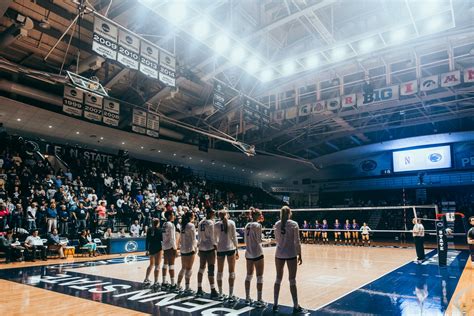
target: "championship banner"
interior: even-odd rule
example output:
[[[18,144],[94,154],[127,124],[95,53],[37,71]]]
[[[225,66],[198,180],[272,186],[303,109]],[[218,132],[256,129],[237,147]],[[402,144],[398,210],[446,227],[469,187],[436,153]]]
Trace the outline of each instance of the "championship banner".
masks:
[[[104,99],[103,112],[103,122],[104,124],[117,127],[119,125],[120,117],[120,105],[119,103],[109,99]]]
[[[119,29],[118,42],[118,48],[117,61],[126,67],[133,69],[138,70],[139,60],[140,42],[139,38],[130,32],[123,29]]]
[[[84,118],[85,118],[92,121],[100,122],[102,121],[103,107],[103,97],[99,95],[92,93],[86,93],[85,97],[84,106]]]
[[[64,86],[63,103],[63,112],[64,112],[70,115],[82,117],[83,111],[84,91],[80,89],[69,86]]]
[[[115,60],[117,59],[118,41],[118,29],[116,25],[107,21],[96,15],[94,15],[93,38],[92,50],[99,54],[99,55],[109,59]]]
[[[357,101],[357,96],[354,92],[354,94],[351,94],[343,96],[341,101],[342,105],[342,108],[351,108],[356,105]]]
[[[175,87],[176,83],[175,80],[176,76],[175,71],[175,66],[176,62],[175,57],[163,51],[160,51],[159,56],[160,65],[159,72],[159,80],[165,84],[169,86]]]
[[[441,87],[450,87],[458,85],[461,83],[461,75],[460,70],[455,70],[457,71],[454,71],[442,74],[441,77],[440,84],[441,82]]]
[[[157,138],[159,137],[160,119],[158,115],[150,113],[148,113],[147,116],[147,129],[146,134],[149,136]]]
[[[437,75],[433,75],[435,76],[424,77],[426,78],[421,78],[420,83],[420,91],[430,91],[438,88],[439,86],[438,80],[439,76]]]
[[[310,114],[311,114],[311,104],[307,104],[299,106],[298,116],[306,116]]]
[[[327,109],[333,111],[338,111],[341,105],[340,98],[338,97],[334,98],[332,98],[327,100]]]
[[[473,82],[474,82],[474,67],[470,68],[468,68],[464,70],[464,83]]]
[[[312,108],[311,112],[314,113],[321,113],[325,111],[326,107],[326,101],[322,100],[324,101],[317,101],[316,103],[312,104]]]
[[[285,119],[292,119],[296,117],[297,117],[298,113],[298,108],[296,107],[292,107],[285,110]]]
[[[243,116],[245,121],[255,124],[261,123],[266,124],[270,123],[270,116],[269,109],[266,107],[258,104],[252,100],[244,96],[242,100],[243,112]]]
[[[377,103],[382,102],[390,101],[399,99],[399,85],[392,86],[383,88],[375,90],[371,93],[363,93],[358,95],[357,100],[357,106],[364,106]]]
[[[145,75],[151,78],[158,79],[158,72],[159,52],[159,48],[145,40],[141,40],[140,45],[140,56],[139,71]]]
[[[418,93],[418,80],[416,79],[414,80],[402,83],[400,86],[400,95],[405,96],[412,95]]]
[[[220,110],[224,109],[225,105],[225,96],[223,92],[223,89],[222,84],[216,81],[214,82],[213,99],[213,104],[215,108]]]
[[[145,110],[133,109],[132,122],[132,131],[142,134],[146,134],[147,120],[147,113]]]

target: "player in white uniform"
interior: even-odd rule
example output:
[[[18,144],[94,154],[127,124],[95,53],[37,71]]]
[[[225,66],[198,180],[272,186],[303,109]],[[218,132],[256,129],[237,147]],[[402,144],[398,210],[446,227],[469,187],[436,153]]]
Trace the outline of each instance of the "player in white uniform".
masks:
[[[163,277],[162,287],[167,288],[169,287],[174,290],[176,288],[175,281],[174,264],[177,253],[176,236],[176,229],[174,224],[175,216],[173,211],[166,211],[165,216],[166,222],[162,225],[163,237],[162,246],[163,244],[164,257],[164,261],[162,269],[162,279]],[[171,282],[170,287],[166,282],[166,276],[168,268]]]
[[[200,265],[198,275],[198,287],[197,296],[202,296],[204,293],[202,289],[202,280],[206,265],[208,269],[208,276],[211,289],[211,298],[217,298],[219,295],[215,289],[214,278],[214,273],[216,257],[216,253],[217,243],[215,239],[214,228],[215,223],[213,219],[215,214],[211,207],[206,209],[206,218],[200,221],[198,228],[198,245],[200,261]]]
[[[245,233],[244,237],[246,248],[245,256],[246,258],[247,275],[245,280],[246,302],[248,305],[252,304],[250,296],[250,287],[254,272],[256,269],[257,287],[257,300],[254,305],[259,308],[266,306],[262,299],[262,298],[264,263],[264,258],[262,245],[262,227],[261,223],[264,219],[261,212],[257,209],[252,209],[251,212],[252,221],[245,226]]]
[[[195,257],[196,249],[197,251],[196,231],[194,223],[195,219],[195,216],[193,212],[188,211],[183,215],[182,220],[181,226],[180,249],[182,267],[178,275],[178,279],[177,284],[179,288],[183,277],[185,277],[185,292],[191,292],[190,287],[190,281],[192,274],[192,269]]]
[[[285,263],[286,263],[288,267],[290,288],[294,306],[293,313],[306,313],[306,310],[299,306],[298,299],[296,281],[297,266],[302,264],[301,247],[299,235],[299,228],[298,223],[290,219],[292,214],[290,208],[287,206],[283,206],[280,212],[280,220],[274,225],[275,237],[277,245],[275,257],[276,273],[277,274],[274,286],[274,302],[273,311],[278,313],[278,303],[280,288],[283,276]]]
[[[362,243],[364,247],[367,240],[368,246],[370,246],[370,237],[369,233],[371,230],[369,226],[364,222],[362,227],[360,229],[362,237]]]
[[[221,298],[225,298],[222,291],[222,281],[225,259],[227,258],[229,277],[228,281],[229,283],[229,301],[234,301],[236,300],[233,294],[235,279],[235,265],[236,261],[239,257],[238,250],[237,232],[235,222],[229,219],[229,215],[226,209],[219,211],[219,220],[215,225],[214,231],[217,244],[217,281],[219,294]]]

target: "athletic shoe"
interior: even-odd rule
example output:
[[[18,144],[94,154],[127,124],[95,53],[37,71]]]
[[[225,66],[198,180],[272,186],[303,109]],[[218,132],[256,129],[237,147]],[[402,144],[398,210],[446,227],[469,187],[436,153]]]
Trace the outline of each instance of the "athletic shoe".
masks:
[[[247,298],[244,302],[245,305],[250,306],[254,303],[253,302],[250,298],[248,300]]]
[[[274,305],[272,308],[273,313],[278,313],[279,311],[279,306],[278,305]]]
[[[155,291],[159,291],[161,289],[161,285],[157,282],[155,283],[150,287]]]
[[[197,293],[190,289],[186,289],[183,291],[183,295],[192,296],[190,295],[194,295]]]
[[[169,285],[168,290],[168,291],[173,292],[177,292],[179,289],[179,287],[175,284],[173,285]]]
[[[215,289],[212,289],[211,291],[210,298],[213,299],[218,299],[220,295],[219,294]]]
[[[300,306],[299,306],[295,308],[293,308],[293,314],[304,314],[308,313],[308,310],[305,309]]]
[[[145,288],[149,288],[151,285],[151,281],[147,279],[145,279],[143,283],[143,287]]]
[[[161,289],[165,291],[169,290],[171,286],[169,283],[162,283],[161,285]]]
[[[198,290],[195,295],[196,297],[200,297],[204,296],[204,293],[202,289],[198,289]]]
[[[222,301],[226,301],[228,297],[227,295],[223,294],[218,294],[217,300]]]
[[[258,309],[258,308],[262,308],[266,307],[267,304],[264,302],[260,300],[256,301],[255,301],[253,305],[254,307]]]
[[[230,296],[228,296],[227,301],[230,303],[234,303],[238,301],[238,298],[236,296],[232,295]]]

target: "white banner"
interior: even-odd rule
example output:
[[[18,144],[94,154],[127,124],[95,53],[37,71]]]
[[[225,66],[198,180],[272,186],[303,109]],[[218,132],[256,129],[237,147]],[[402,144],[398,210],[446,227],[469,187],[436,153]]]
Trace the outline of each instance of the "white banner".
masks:
[[[273,121],[278,121],[276,122],[282,121],[285,117],[285,110],[279,110],[273,113]]]
[[[310,114],[311,114],[311,104],[307,104],[299,106],[299,111],[298,115],[301,116],[306,116]]]
[[[341,102],[339,97],[335,97],[327,100],[327,109],[333,111],[338,111],[341,106]]]
[[[159,116],[154,114],[148,113],[147,116],[147,129],[153,130],[155,131],[159,131],[160,125],[160,120]]]
[[[315,102],[317,103],[312,104],[312,113],[321,113],[325,111],[326,109],[326,101],[324,100],[320,101]]]
[[[84,105],[84,117],[90,120],[95,121],[101,122],[102,120],[103,97],[99,95],[92,93],[86,93]]]
[[[118,28],[112,23],[110,23],[96,15],[94,16],[93,39],[92,50],[96,52],[100,55],[108,59],[117,60],[118,40]]]
[[[287,109],[286,108],[285,115],[285,119],[291,119],[295,118],[298,114],[298,108],[296,107],[292,107]]]
[[[133,109],[132,124],[136,126],[145,127],[147,127],[147,112],[143,110],[135,109]]]
[[[159,58],[160,61],[159,80],[169,86],[175,87],[176,84],[175,81],[176,76],[175,71],[175,57],[163,51],[160,51]]]
[[[159,52],[159,48],[153,45],[147,41],[141,40],[140,49],[140,61],[139,68],[140,72],[151,78],[158,79],[158,72]]]
[[[433,75],[435,76],[424,77],[426,78],[421,78],[420,83],[420,91],[430,91],[438,88],[439,86],[438,80],[439,76],[437,75]]]
[[[464,70],[464,82],[466,83],[470,82],[474,82],[474,67],[470,68],[468,68]]]
[[[399,85],[394,85],[396,86],[392,86],[374,90],[373,93],[362,93],[357,96],[357,106],[364,106],[373,104],[383,102],[394,100],[399,100]]]
[[[450,87],[458,85],[461,83],[461,74],[460,70],[456,70],[451,72],[445,73],[441,75],[441,86],[444,87]]]
[[[138,70],[139,61],[140,39],[132,33],[122,29],[119,29],[118,44],[118,50],[117,61],[126,67]]]
[[[418,83],[417,79],[414,80],[402,83],[400,86],[400,95],[405,96],[412,95],[418,93]]]
[[[120,117],[120,104],[117,102],[113,101],[109,99],[104,99],[103,112],[103,123],[104,123],[111,126],[117,126],[119,125]]]
[[[71,115],[78,116],[82,116],[83,112],[83,108],[84,92],[83,90],[66,85],[64,87],[63,108],[63,112]]]
[[[356,105],[357,103],[357,97],[355,93],[353,94],[351,94],[343,96],[341,101],[342,103],[342,107],[345,108],[350,108]]]

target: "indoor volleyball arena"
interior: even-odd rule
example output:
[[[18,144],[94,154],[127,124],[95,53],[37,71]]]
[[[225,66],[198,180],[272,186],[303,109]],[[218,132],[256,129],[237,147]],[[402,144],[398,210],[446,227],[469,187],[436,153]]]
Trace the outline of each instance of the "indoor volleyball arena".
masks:
[[[0,0],[0,293],[0,315],[192,315],[352,315],[465,316],[474,314],[474,0]]]

